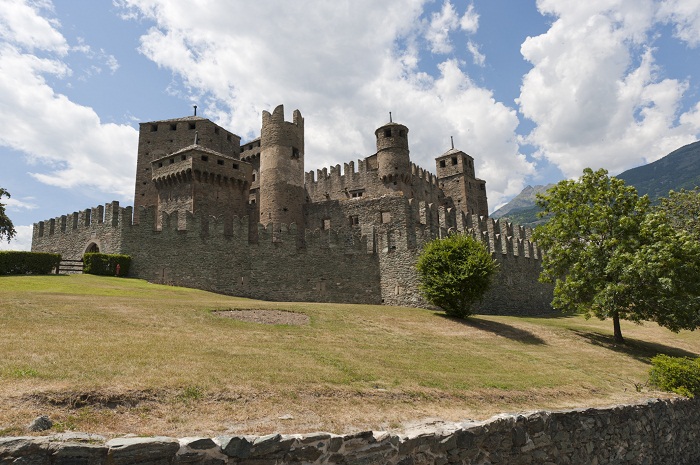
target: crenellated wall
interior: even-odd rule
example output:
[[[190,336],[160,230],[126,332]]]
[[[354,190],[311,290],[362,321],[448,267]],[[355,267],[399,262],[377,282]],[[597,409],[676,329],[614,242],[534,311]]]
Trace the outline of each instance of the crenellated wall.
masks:
[[[479,313],[510,314],[541,314],[551,311],[552,287],[538,283],[540,252],[531,241],[531,232],[501,220],[486,219],[474,215],[466,216],[456,209],[394,195],[387,195],[372,199],[349,199],[306,204],[303,212],[307,228],[300,232],[295,225],[252,224],[249,218],[226,215],[210,216],[180,211],[158,215],[156,207],[140,208],[140,223],[133,225],[131,208],[120,208],[117,202],[35,224],[33,250],[61,253],[64,258],[79,258],[94,243],[101,252],[132,255],[131,275],[154,282],[179,285],[228,294],[267,300],[362,303],[428,307],[418,293],[418,278],[415,265],[424,243],[455,231],[466,232],[483,241],[500,265],[493,287],[475,310]]]
[[[123,249],[123,234],[132,223],[132,207],[121,208],[116,200],[107,204],[61,216],[34,224],[32,246],[32,251],[57,253],[61,254],[63,259],[81,259],[83,254],[90,249],[93,244],[103,253],[121,253]]]
[[[399,434],[369,431],[339,435],[321,432],[304,434],[272,434],[265,436],[220,436],[215,438],[193,437],[179,439],[164,437],[124,437],[107,440],[101,436],[82,433],[67,433],[42,437],[0,437],[0,463],[29,464],[161,464],[220,465],[255,464],[262,465],[311,464],[422,465],[445,464],[478,465],[694,465],[700,462],[700,421],[700,401],[689,399],[671,399],[593,409],[499,415],[485,421],[466,421],[459,423],[436,422]]]

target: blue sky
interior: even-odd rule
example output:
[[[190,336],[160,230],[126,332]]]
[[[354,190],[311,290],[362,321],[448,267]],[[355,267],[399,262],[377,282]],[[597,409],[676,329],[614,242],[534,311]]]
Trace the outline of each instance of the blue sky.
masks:
[[[259,136],[260,113],[283,102],[288,112],[298,107],[306,120],[306,170],[311,170],[366,157],[374,152],[374,130],[388,120],[388,112],[408,127],[412,161],[434,171],[434,158],[449,149],[449,140],[475,158],[477,175],[486,180],[491,210],[514,196],[528,184],[542,184],[579,175],[584,167],[606,168],[613,174],[657,159],[678,147],[697,140],[700,133],[700,3],[695,0],[472,0],[428,1],[424,0],[284,1],[246,2],[230,0],[0,0],[0,185],[13,195],[3,201],[19,232],[17,239],[0,248],[28,249],[32,223],[114,200],[132,204],[138,123],[189,115],[195,103],[199,112],[247,140]]]

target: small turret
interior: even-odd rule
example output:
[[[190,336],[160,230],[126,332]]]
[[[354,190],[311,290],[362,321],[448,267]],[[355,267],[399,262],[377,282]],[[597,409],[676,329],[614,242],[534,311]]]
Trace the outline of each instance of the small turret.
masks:
[[[304,177],[304,121],[299,110],[294,110],[292,123],[284,121],[284,107],[280,105],[271,113],[263,111],[262,118],[260,164],[260,222],[264,224],[272,223],[276,225],[295,223],[299,231],[303,230],[304,225],[303,216],[303,205],[305,200]]]
[[[382,126],[375,131],[377,147],[378,176],[385,182],[396,182],[398,181],[409,182],[410,174],[410,163],[408,141],[408,128],[401,124],[391,122]]]

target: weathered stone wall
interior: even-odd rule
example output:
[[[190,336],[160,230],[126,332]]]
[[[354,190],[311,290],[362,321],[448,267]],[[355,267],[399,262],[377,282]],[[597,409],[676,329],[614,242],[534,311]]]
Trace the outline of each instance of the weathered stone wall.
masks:
[[[608,465],[694,465],[700,462],[700,401],[674,398],[670,400],[653,400],[643,404],[614,406],[609,408],[551,412],[541,412],[519,415],[500,415],[484,422],[441,423],[416,429],[401,435],[372,431],[343,435],[320,433],[285,435],[217,437],[213,439],[198,437],[177,439],[164,437],[144,438],[118,438],[107,441],[99,436],[76,433],[42,437],[0,437],[0,464],[48,464],[131,465],[162,464],[225,465],[340,464],[415,465],[452,464],[477,465]]]
[[[269,300],[364,303],[379,303],[379,269],[376,255],[368,252],[367,240],[351,230],[305,231],[301,243],[295,225],[277,228],[258,226],[257,243],[249,243],[248,218],[210,218],[206,220],[186,212],[184,221],[176,215],[163,215],[161,231],[154,231],[154,208],[141,213],[142,223],[130,227],[124,234],[123,251],[132,256],[132,275],[154,282],[186,286],[240,296]]]
[[[35,224],[33,229],[32,252],[48,252],[61,254],[63,259],[81,259],[83,255],[91,244],[95,244],[101,253],[122,253],[122,245],[124,229],[132,224],[132,207],[120,208],[117,201],[108,204],[62,216]]]
[[[331,201],[304,205],[305,222],[310,228],[300,231],[293,225],[263,226],[248,219],[222,214],[215,216],[199,215],[180,211],[158,216],[153,206],[140,212],[141,223],[132,225],[130,208],[123,209],[116,203],[35,224],[33,250],[60,253],[64,258],[79,259],[91,243],[95,243],[101,252],[130,254],[133,258],[130,275],[154,282],[179,285],[228,294],[267,300],[360,303],[420,307],[429,307],[418,294],[418,276],[414,266],[424,244],[436,237],[444,237],[450,229],[469,231],[486,244],[501,267],[493,286],[475,313],[521,315],[551,312],[552,287],[537,283],[540,269],[539,252],[529,240],[528,232],[503,221],[455,215],[455,210],[409,199],[399,195],[387,195],[375,199]]]

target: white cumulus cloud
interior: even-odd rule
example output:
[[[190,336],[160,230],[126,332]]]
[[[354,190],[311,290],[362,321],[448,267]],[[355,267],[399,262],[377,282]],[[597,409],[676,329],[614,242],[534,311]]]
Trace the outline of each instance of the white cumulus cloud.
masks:
[[[486,179],[491,203],[518,192],[533,168],[519,151],[516,133],[518,118],[515,110],[495,100],[491,91],[475,84],[462,69],[463,64],[451,58],[440,62],[435,77],[420,70],[420,35],[427,32],[428,50],[443,53],[450,48],[449,31],[462,29],[476,31],[478,17],[471,6],[462,19],[449,1],[424,24],[425,0],[387,0],[380,5],[370,0],[358,0],[352,3],[312,1],[301,4],[286,1],[252,2],[237,5],[235,11],[226,0],[212,0],[207,8],[193,8],[186,4],[161,0],[122,0],[123,16],[153,22],[153,27],[141,37],[141,53],[162,67],[171,70],[184,83],[177,91],[186,93],[217,121],[245,138],[259,135],[261,110],[285,103],[288,119],[293,108],[301,109],[306,121],[306,170],[363,158],[376,152],[374,130],[387,121],[390,110],[396,120],[408,125],[412,161],[434,172],[434,158],[448,149],[451,134],[459,147],[475,157],[478,176]]]
[[[569,177],[579,176],[584,167],[605,167],[614,173],[659,158],[674,149],[695,140],[700,128],[692,114],[680,113],[682,98],[688,86],[686,81],[663,77],[654,59],[654,49],[648,36],[656,22],[658,4],[651,0],[629,0],[573,2],[561,0],[540,0],[537,5],[541,11],[556,17],[550,29],[540,36],[528,38],[521,47],[522,55],[534,66],[524,77],[518,101],[521,113],[537,125],[527,138],[528,142],[539,148],[539,154],[555,164]]]
[[[93,109],[72,102],[66,96],[56,92],[46,81],[46,76],[63,78],[71,74],[70,67],[61,59],[70,48],[56,27],[58,22],[43,17],[51,12],[51,2],[11,0],[8,4],[9,8],[0,10],[0,17],[6,27],[3,33],[4,43],[0,41],[0,124],[4,129],[0,134],[0,143],[23,153],[32,164],[33,177],[44,183],[67,188],[88,186],[103,192],[117,195],[126,200],[133,191],[133,170],[137,141],[137,131],[128,125],[103,124]]]

